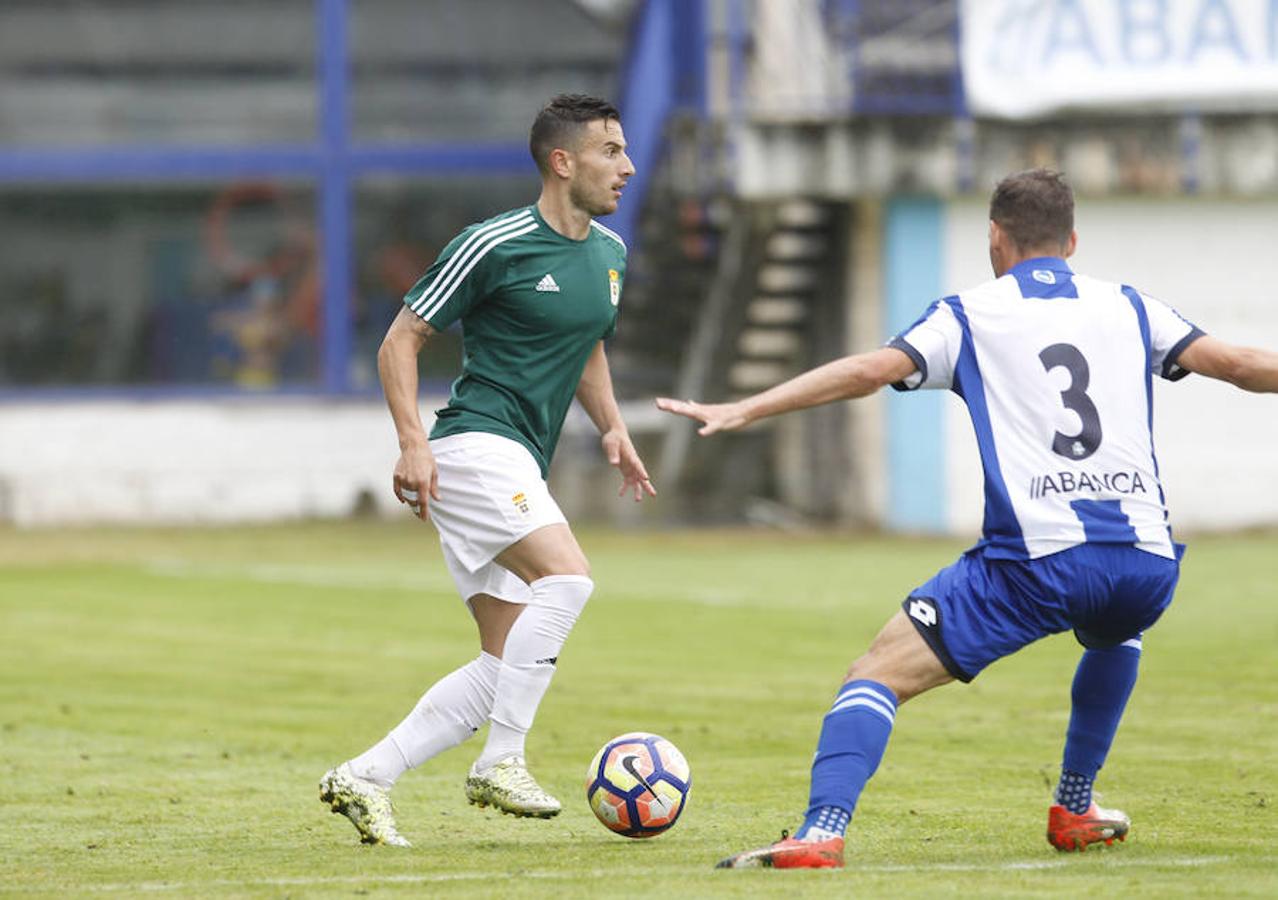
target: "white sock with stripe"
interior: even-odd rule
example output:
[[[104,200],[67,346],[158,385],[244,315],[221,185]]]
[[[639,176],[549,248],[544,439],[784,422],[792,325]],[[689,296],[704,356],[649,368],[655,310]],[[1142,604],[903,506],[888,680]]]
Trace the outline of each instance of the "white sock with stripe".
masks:
[[[532,597],[507,634],[486,745],[475,765],[480,773],[509,756],[524,756],[526,735],[533,723],[538,706],[550,684],[561,649],[593,590],[593,581],[584,575],[546,576],[531,583]]]

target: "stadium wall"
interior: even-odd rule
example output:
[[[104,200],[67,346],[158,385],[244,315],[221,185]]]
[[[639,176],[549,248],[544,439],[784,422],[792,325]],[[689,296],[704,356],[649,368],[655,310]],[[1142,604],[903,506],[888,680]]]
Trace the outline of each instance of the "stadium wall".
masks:
[[[1082,197],[1075,215],[1080,244],[1072,262],[1077,271],[1128,284],[1164,300],[1208,333],[1241,344],[1278,348],[1278,304],[1274,297],[1271,253],[1278,244],[1278,202],[1204,199],[1097,199]],[[1272,397],[1255,395],[1193,375],[1174,383],[1155,378],[1155,443],[1174,527],[1207,530],[1278,524],[1278,468],[1274,464],[1274,448],[1278,446],[1278,412]],[[949,394],[944,401],[945,439],[936,449],[933,465],[945,472],[945,521],[950,531],[969,534],[980,531],[982,503],[982,477],[970,424],[960,400]],[[960,200],[944,205],[944,291],[952,292],[990,278],[987,252],[987,204],[982,200]]]
[[[390,510],[398,505],[387,489],[396,457],[394,435],[382,403],[264,398],[244,401],[80,402],[9,404],[0,408],[0,520],[23,526],[93,523],[215,523],[337,516]]]
[[[0,403],[0,521],[25,526],[97,523],[231,522],[398,512],[388,487],[396,450],[389,421],[381,401],[267,397],[252,399],[18,402]],[[1130,284],[1168,301],[1201,327],[1230,341],[1278,347],[1278,304],[1273,302],[1267,256],[1278,243],[1278,201],[1085,199],[1079,205],[1077,269]],[[1271,464],[1278,428],[1273,401],[1192,376],[1174,384],[1157,381],[1155,423],[1158,454],[1175,525],[1192,529],[1223,529],[1278,524],[1278,469]],[[866,520],[896,530],[975,534],[980,527],[982,479],[974,442],[961,401],[944,394],[897,396],[882,397],[881,427],[859,429],[862,438],[882,446],[857,454],[867,465]],[[860,259],[878,258],[879,279],[857,279],[852,294],[882,298],[881,327],[858,326],[857,350],[873,345],[914,319],[933,298],[988,279],[985,201],[889,197],[865,223],[878,237],[861,241]],[[621,504],[602,504],[615,475],[598,460],[597,439],[582,415],[569,422],[552,482],[568,515],[616,519]],[[633,410],[631,428],[658,432],[664,424]],[[427,420],[441,398],[427,397],[420,404]]]
[[[225,399],[9,402],[0,406],[0,523],[31,527],[101,524],[214,524],[373,515],[405,515],[405,508],[392,496],[391,479],[398,452],[391,421],[380,399],[265,397]],[[617,475],[600,452],[598,435],[585,412],[574,405],[565,423],[549,482],[558,502],[570,517],[627,524],[657,508],[617,500]],[[661,431],[667,418],[647,402],[623,405],[623,413],[637,441]],[[445,405],[446,395],[425,395],[418,404],[427,430],[433,423],[432,411]]]

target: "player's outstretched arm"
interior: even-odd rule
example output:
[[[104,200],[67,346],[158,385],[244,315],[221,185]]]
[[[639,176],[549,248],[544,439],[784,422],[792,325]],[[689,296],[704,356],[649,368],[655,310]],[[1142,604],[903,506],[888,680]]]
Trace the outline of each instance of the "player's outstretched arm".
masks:
[[[644,496],[656,496],[656,491],[628,433],[615,398],[610,372],[602,340],[591,353],[576,390],[576,396],[600,433],[603,450],[610,464],[618,468],[623,479],[618,496],[632,493],[636,502],[642,500]]]
[[[1265,350],[1233,345],[1205,334],[1195,340],[1181,352],[1175,361],[1179,366],[1193,372],[1231,383],[1242,389],[1255,392],[1278,392],[1278,353]]]
[[[437,332],[405,306],[393,321],[378,351],[378,369],[383,390],[395,427],[401,452],[393,473],[393,492],[400,502],[409,504],[415,515],[424,520],[428,517],[425,494],[439,501],[436,465],[421,418],[418,403],[418,356],[428,340]]]
[[[733,403],[711,404],[657,397],[656,404],[662,410],[703,422],[698,434],[705,436],[718,432],[736,430],[760,419],[836,401],[863,397],[875,393],[883,387],[906,379],[918,369],[907,354],[894,348],[883,348],[870,352],[848,356],[817,367],[765,391]]]

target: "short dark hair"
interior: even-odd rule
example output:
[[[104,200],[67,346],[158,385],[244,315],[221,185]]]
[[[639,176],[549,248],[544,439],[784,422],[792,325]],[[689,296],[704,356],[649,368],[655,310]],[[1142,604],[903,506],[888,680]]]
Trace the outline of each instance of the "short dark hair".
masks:
[[[1072,189],[1061,172],[1042,168],[1036,168],[1008,175],[998,183],[991,198],[989,217],[1004,230],[1021,251],[1053,245],[1066,246],[1074,229],[1074,199]]]
[[[549,171],[549,155],[553,149],[573,146],[582,128],[590,122],[599,119],[620,121],[620,114],[616,107],[608,101],[582,94],[561,94],[554,97],[538,114],[531,129],[530,138],[530,152],[540,171],[544,174]]]

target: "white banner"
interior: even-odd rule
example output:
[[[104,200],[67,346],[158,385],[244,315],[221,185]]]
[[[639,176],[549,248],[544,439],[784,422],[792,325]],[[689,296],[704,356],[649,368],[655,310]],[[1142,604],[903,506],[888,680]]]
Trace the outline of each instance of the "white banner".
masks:
[[[1041,115],[1065,108],[1096,109],[1194,108],[1202,111],[1278,109],[1278,0],[962,0],[962,65],[969,108],[974,114],[1015,118]]]

